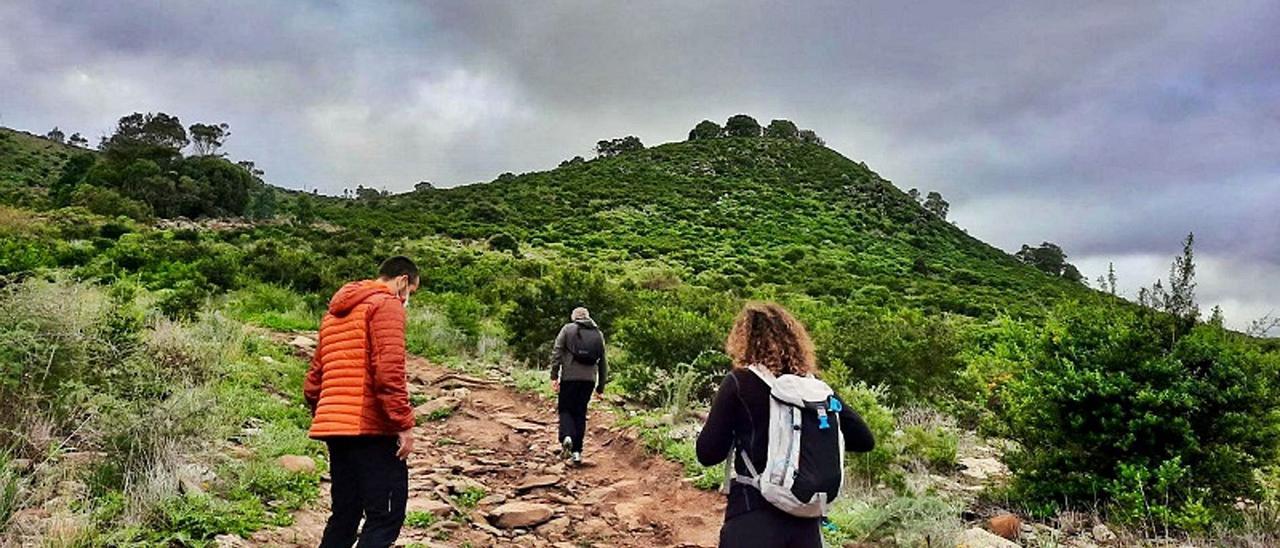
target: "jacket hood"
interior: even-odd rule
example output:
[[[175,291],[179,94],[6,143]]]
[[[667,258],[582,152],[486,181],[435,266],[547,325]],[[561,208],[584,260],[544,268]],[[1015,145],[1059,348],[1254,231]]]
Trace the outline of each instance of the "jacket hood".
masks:
[[[587,319],[575,320],[574,319],[574,323],[582,327],[589,329],[598,329],[597,324],[591,318],[585,318]]]
[[[370,297],[379,293],[395,296],[393,291],[385,283],[375,280],[365,280],[347,283],[334,294],[329,303],[328,312],[336,316],[344,316],[358,305],[364,302]]]

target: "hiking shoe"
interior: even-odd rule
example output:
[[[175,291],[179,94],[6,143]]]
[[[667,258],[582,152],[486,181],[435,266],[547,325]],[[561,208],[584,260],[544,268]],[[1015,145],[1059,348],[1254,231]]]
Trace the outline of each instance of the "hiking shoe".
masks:
[[[561,445],[562,449],[561,454],[562,458],[567,459],[571,458],[572,450],[572,441],[571,437],[567,436],[563,438]]]
[[[570,459],[572,464],[576,465],[580,465],[582,462],[582,457],[581,452],[573,452]]]

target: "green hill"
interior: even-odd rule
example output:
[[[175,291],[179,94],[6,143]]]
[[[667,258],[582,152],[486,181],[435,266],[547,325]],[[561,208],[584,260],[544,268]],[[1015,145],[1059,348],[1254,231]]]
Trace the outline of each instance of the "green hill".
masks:
[[[70,146],[24,132],[0,127],[0,203],[27,205],[36,205],[42,203],[45,191],[58,177],[63,165],[78,149]]]
[[[1065,296],[1082,296],[1086,290],[1078,284],[1047,276],[936,216],[866,166],[820,145],[770,138],[735,138],[674,143],[535,173],[502,177],[489,183],[351,201],[327,201],[319,213],[331,221],[357,231],[399,237],[439,233],[457,238],[486,239],[510,235],[525,248],[555,248],[568,260],[592,262],[633,261],[663,264],[689,283],[748,293],[771,291],[800,293],[819,298],[908,305],[931,311],[986,317],[998,312],[1036,315],[1045,306]]]

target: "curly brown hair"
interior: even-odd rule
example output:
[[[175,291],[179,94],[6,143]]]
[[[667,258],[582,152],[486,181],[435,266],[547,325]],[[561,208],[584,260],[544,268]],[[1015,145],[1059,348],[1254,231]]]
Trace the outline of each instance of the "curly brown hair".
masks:
[[[779,304],[766,302],[751,302],[746,304],[736,319],[725,344],[726,353],[733,359],[734,367],[744,367],[755,364],[762,365],[776,375],[789,374],[817,374],[814,347],[805,327]]]

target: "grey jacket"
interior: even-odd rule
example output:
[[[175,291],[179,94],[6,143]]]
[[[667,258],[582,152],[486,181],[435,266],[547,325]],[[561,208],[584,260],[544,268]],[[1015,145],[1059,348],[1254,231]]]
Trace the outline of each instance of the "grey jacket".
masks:
[[[577,332],[579,328],[598,329],[594,321],[590,319],[575,321],[564,325],[556,337],[551,357],[551,379],[565,381],[585,381],[596,382],[596,391],[603,391],[608,381],[607,368],[607,359],[603,353],[597,365],[584,364],[576,361],[571,350],[571,345],[575,345]]]

